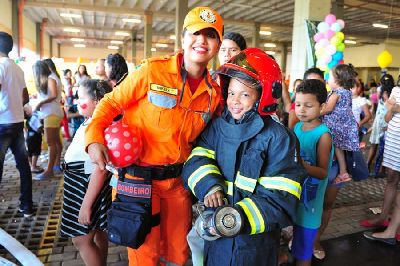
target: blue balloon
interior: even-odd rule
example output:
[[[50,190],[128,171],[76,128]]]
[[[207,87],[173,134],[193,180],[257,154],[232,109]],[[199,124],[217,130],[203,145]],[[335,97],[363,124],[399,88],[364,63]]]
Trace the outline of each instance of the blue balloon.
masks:
[[[339,51],[335,52],[332,56],[333,60],[339,61],[343,59],[343,52]]]
[[[324,80],[328,80],[329,78],[329,72],[325,72],[324,75]]]
[[[328,64],[328,68],[331,69],[336,65],[338,61],[334,60],[333,60],[329,63]]]

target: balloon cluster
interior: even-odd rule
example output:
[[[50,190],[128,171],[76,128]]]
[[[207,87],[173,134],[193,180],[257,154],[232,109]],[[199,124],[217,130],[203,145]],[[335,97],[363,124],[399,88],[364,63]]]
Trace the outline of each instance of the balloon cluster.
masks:
[[[108,149],[108,153],[110,160],[115,167],[120,168],[128,166],[136,162],[140,155],[142,148],[142,142],[140,136],[139,129],[131,128],[124,124],[120,120],[112,124],[104,131],[106,143]]]
[[[343,63],[343,51],[345,48],[344,39],[344,35],[341,31],[345,25],[344,21],[341,19],[337,20],[335,15],[329,13],[325,18],[325,20],[319,23],[317,27],[318,32],[313,36],[315,43],[315,54],[317,58],[316,66],[321,69],[324,73],[324,78],[326,81],[329,77],[329,72],[335,65]]]

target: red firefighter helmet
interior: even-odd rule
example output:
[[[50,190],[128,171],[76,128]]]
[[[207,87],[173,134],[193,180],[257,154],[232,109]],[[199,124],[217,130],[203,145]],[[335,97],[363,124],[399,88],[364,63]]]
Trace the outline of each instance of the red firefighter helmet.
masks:
[[[276,61],[262,50],[257,48],[249,48],[242,51],[217,69],[216,73],[220,75],[221,87],[222,88],[224,97],[226,98],[229,81],[232,77],[242,78],[243,75],[248,76],[255,80],[256,85],[262,89],[260,99],[258,105],[257,110],[260,115],[267,115],[275,113],[278,103],[278,98],[280,98],[282,93],[282,77],[280,68]]]

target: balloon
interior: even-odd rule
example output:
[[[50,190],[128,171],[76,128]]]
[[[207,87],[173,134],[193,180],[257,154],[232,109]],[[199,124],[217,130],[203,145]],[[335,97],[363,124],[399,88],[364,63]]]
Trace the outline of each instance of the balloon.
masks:
[[[328,62],[328,68],[331,69],[336,65],[337,61],[332,60],[329,64]]]
[[[336,22],[336,16],[332,14],[328,14],[325,18],[325,22],[329,24],[330,25],[331,25]]]
[[[82,62],[82,61],[81,57],[78,57],[76,62],[78,63],[76,64],[81,64]]]
[[[335,23],[333,23],[330,27],[331,30],[335,32],[339,32],[341,29],[340,23],[339,25],[336,21]]]
[[[317,58],[321,58],[325,53],[325,49],[323,48],[319,49],[316,49],[315,54],[317,57]]]
[[[378,63],[381,68],[383,69],[387,67],[392,63],[392,59],[393,59],[391,54],[386,50],[384,50],[378,55],[377,60]]]
[[[331,38],[335,35],[335,32],[329,29],[328,31],[327,29],[327,31],[323,33],[324,37],[329,40]]]
[[[322,61],[324,64],[328,64],[330,61],[331,63],[332,57],[333,56],[327,55],[322,57]]]
[[[325,47],[329,45],[329,41],[326,39],[321,39],[319,42],[321,46],[321,47]]]
[[[345,48],[345,44],[343,43],[339,43],[336,48],[337,48],[337,51],[343,52],[343,51]]]
[[[337,61],[339,61],[343,59],[343,52],[339,51],[337,51],[337,52],[333,54],[332,58]]]
[[[330,44],[334,45],[335,47],[342,42],[335,36],[330,39]]]
[[[344,35],[342,32],[336,32],[334,36],[339,40],[341,41],[339,42],[343,41],[345,36]]]
[[[345,22],[341,19],[339,19],[335,22],[338,23],[340,25],[341,29],[343,29],[345,25]]]
[[[120,168],[125,167],[130,165],[136,161],[140,155],[142,148],[142,142],[140,137],[139,130],[135,128],[131,128],[124,124],[120,121],[115,122],[105,129],[104,133],[105,135],[106,145],[108,149],[108,154],[110,159],[112,163],[115,167]]]
[[[329,72],[324,72],[324,80],[328,80],[329,78]]]
[[[330,27],[328,23],[324,22],[320,22],[317,27],[318,31],[323,33],[329,29]]]
[[[322,33],[319,32],[315,34],[313,38],[316,43],[320,41],[324,36]]]
[[[330,55],[331,55],[335,54],[336,50],[336,46],[331,44],[327,46],[326,49],[327,53]]]
[[[339,61],[339,64],[344,64],[344,60],[343,59]]]

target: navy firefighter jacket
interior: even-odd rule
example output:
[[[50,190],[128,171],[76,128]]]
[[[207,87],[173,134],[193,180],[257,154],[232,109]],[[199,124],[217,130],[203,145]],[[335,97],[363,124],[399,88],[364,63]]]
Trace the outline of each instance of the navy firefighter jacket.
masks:
[[[234,121],[229,112],[225,110],[222,116],[212,121],[199,138],[196,145],[184,166],[182,176],[186,185],[201,202],[210,189],[218,185],[222,187],[230,205],[237,207],[242,213],[245,218],[245,226],[241,233],[233,238],[220,238],[214,241],[206,241],[204,249],[204,259],[205,265],[277,265],[277,258],[279,246],[280,229],[292,224],[295,219],[296,208],[301,194],[301,181],[306,172],[297,159],[297,141],[296,136],[279,123],[273,120],[270,116],[262,117],[256,112],[250,113],[245,120],[238,124]]]

